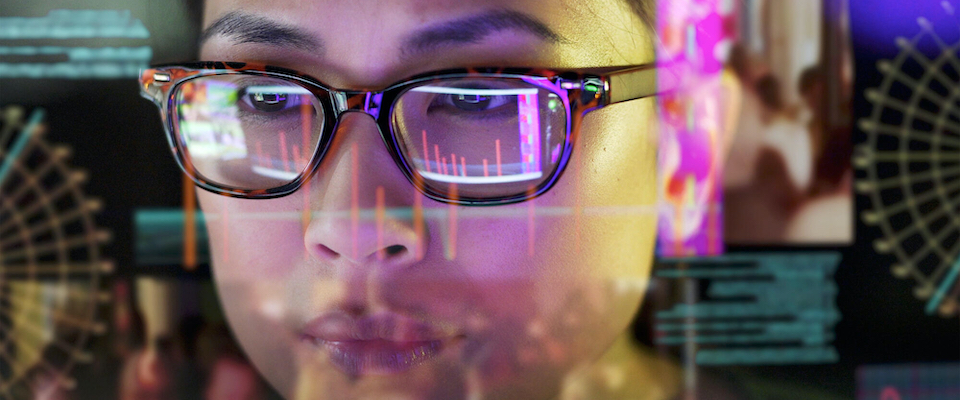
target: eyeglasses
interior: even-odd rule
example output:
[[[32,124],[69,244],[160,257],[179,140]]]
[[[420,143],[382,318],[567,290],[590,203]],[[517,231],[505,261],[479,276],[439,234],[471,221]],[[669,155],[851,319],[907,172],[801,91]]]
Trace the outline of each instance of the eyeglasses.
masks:
[[[564,171],[585,114],[610,104],[646,97],[657,94],[657,68],[651,65],[585,70],[561,70],[506,68],[478,68],[447,70],[419,75],[394,84],[381,91],[336,90],[314,78],[285,68],[237,62],[203,62],[151,68],[141,72],[140,82],[143,96],[154,101],[161,111],[169,143],[181,168],[200,188],[223,195],[244,198],[277,198],[294,192],[313,176],[331,143],[341,114],[358,111],[367,113],[377,121],[383,143],[406,178],[425,196],[441,202],[463,205],[501,205],[528,200],[550,190]]]

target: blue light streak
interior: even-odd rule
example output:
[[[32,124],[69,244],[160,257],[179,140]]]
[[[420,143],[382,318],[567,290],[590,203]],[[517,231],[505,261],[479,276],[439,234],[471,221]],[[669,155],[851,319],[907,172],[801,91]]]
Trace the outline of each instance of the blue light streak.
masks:
[[[960,273],[960,257],[955,262],[945,278],[939,286],[937,290],[927,303],[926,308],[926,313],[929,315],[933,314],[937,306],[939,305],[951,284],[956,281],[957,278]]]
[[[45,113],[41,107],[33,111],[29,120],[12,146],[7,156],[0,167],[0,185],[1,187],[20,152],[22,152],[30,138],[43,118]]]

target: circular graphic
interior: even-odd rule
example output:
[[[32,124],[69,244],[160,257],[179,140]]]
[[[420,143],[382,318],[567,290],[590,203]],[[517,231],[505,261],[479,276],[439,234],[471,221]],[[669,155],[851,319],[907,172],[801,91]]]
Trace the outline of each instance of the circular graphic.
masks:
[[[895,59],[882,61],[877,65],[884,78],[880,87],[866,91],[866,98],[874,105],[871,117],[861,120],[858,127],[867,134],[867,141],[857,149],[854,159],[857,168],[865,173],[856,185],[859,192],[869,195],[871,207],[861,215],[865,223],[879,227],[884,236],[873,244],[877,252],[895,255],[898,261],[890,268],[894,277],[915,280],[914,296],[926,302],[926,313],[950,317],[958,313],[960,296],[960,162],[960,42],[950,43],[944,40],[926,19],[919,20],[920,32],[912,38],[899,38],[896,42],[901,51]],[[945,0],[943,5],[946,12],[953,15],[955,9]]]
[[[64,147],[51,145],[44,141],[43,109],[35,109],[28,116],[21,107],[10,106],[0,110],[2,121],[0,128],[0,399],[46,398],[57,391],[72,388],[76,383],[68,376],[77,363],[91,360],[91,355],[83,350],[91,335],[101,333],[105,328],[97,319],[98,306],[107,300],[100,289],[103,276],[110,268],[100,257],[100,247],[108,235],[95,227],[94,215],[101,207],[100,202],[86,197],[81,190],[86,174],[69,167],[67,161],[70,151]]]

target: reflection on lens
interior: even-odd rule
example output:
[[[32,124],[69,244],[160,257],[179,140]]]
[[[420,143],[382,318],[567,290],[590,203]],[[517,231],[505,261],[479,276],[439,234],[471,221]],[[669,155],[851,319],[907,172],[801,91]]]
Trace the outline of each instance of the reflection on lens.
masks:
[[[558,166],[566,139],[566,115],[561,98],[555,93],[520,79],[474,78],[459,78],[434,82],[410,89],[401,95],[395,108],[392,122],[402,153],[416,173],[431,190],[449,194],[456,188],[458,195],[467,198],[488,198],[512,196],[530,191],[551,177]]]
[[[323,125],[322,109],[316,97],[307,89],[277,78],[236,74],[198,77],[185,82],[177,88],[174,118],[179,139],[188,159],[202,178],[215,184],[243,190],[271,189],[290,183],[304,172],[319,143]]]

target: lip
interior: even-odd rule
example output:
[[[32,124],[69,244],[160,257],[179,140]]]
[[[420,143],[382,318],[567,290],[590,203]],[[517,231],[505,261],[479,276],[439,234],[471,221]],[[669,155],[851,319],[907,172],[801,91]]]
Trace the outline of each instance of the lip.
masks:
[[[459,337],[456,333],[412,318],[392,313],[383,313],[356,317],[340,312],[333,312],[318,317],[305,325],[301,334],[301,340],[327,352],[333,364],[343,372],[352,375],[389,375],[403,372],[437,357],[448,345]]]

